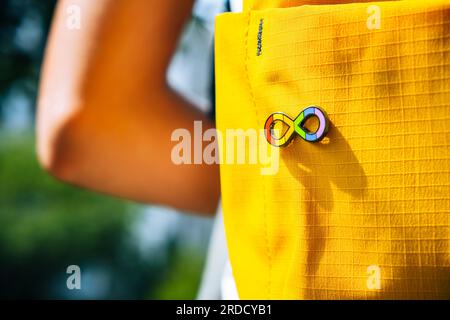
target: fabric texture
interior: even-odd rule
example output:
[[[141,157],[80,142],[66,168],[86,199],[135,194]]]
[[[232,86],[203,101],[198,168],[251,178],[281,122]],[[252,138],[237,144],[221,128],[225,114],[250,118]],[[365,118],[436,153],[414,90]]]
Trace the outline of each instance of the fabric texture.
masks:
[[[320,105],[328,114],[332,124],[326,140],[312,144],[297,138],[288,146],[280,149],[279,172],[274,175],[262,175],[259,164],[221,164],[222,201],[229,254],[240,299],[450,299],[450,153],[450,4],[446,1],[406,1],[296,6],[287,8],[253,7],[247,3],[242,14],[229,13],[218,16],[216,23],[217,128],[223,133],[228,129],[262,129],[267,118],[272,112],[281,111],[293,117],[310,105]],[[369,5],[377,5],[381,19],[379,28],[368,28]],[[220,154],[225,154],[230,142],[225,141]]]

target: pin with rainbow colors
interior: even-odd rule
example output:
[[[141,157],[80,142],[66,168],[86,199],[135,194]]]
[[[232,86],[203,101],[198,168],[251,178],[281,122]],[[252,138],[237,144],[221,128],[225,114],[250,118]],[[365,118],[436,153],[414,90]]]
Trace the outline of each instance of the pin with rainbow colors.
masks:
[[[268,142],[275,147],[283,147],[288,145],[292,140],[296,133],[304,140],[312,143],[321,141],[328,133],[329,125],[329,121],[325,112],[319,106],[310,106],[301,112],[294,120],[282,112],[276,112],[270,115],[266,121],[265,126],[265,135]],[[303,126],[310,117],[316,117],[319,122],[319,126],[315,132],[311,132]],[[282,132],[274,128],[277,123],[281,123],[288,128]]]

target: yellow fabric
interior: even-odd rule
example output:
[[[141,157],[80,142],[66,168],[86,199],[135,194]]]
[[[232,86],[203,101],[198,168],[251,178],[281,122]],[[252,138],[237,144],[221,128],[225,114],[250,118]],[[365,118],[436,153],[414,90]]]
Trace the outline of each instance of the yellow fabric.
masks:
[[[443,1],[430,0],[375,3],[381,10],[381,29],[368,29],[368,3],[306,6],[279,9],[249,10],[243,13],[228,13],[218,17],[216,27],[217,125],[221,133],[228,129],[263,129],[266,118],[273,112],[282,111],[293,117],[309,105],[319,105],[327,112],[332,123],[327,140],[314,145],[296,138],[291,145],[280,149],[280,166],[277,175],[261,175],[261,164],[221,164],[222,196],[228,248],[240,299],[407,299],[450,298],[450,205],[449,166],[450,124],[450,5]],[[373,265],[379,269],[380,287],[369,287]],[[262,18],[261,51],[258,56],[258,35]],[[228,149],[226,141],[220,155]]]

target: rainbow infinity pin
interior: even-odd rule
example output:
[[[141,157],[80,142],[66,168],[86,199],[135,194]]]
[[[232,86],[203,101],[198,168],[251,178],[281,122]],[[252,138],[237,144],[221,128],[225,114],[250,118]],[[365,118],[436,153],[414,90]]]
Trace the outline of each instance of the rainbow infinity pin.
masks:
[[[272,145],[278,147],[287,146],[294,137],[294,133],[296,133],[306,141],[312,143],[320,141],[325,137],[328,132],[329,126],[329,121],[325,112],[320,108],[316,106],[310,106],[301,112],[294,120],[282,112],[276,112],[270,115],[266,121],[264,130],[267,141]],[[316,132],[311,132],[303,126],[310,117],[316,117],[320,123]],[[277,136],[275,125],[280,122],[289,128]]]

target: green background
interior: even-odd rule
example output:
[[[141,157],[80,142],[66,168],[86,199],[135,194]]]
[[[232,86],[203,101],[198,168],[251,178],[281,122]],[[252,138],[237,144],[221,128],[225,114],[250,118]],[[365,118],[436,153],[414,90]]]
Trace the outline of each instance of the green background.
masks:
[[[60,183],[43,171],[36,161],[34,138],[34,125],[35,103],[41,63],[55,2],[50,0],[1,0],[0,5],[0,298],[12,299],[21,298],[56,299],[190,299],[195,298],[201,275],[211,224],[210,220],[180,214],[164,209],[139,205],[99,195]],[[73,264],[81,267],[81,290],[68,290],[66,286],[66,268]]]

